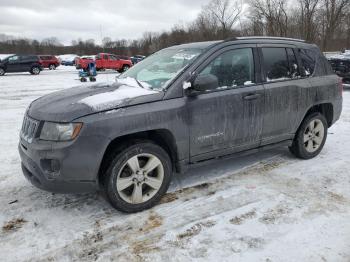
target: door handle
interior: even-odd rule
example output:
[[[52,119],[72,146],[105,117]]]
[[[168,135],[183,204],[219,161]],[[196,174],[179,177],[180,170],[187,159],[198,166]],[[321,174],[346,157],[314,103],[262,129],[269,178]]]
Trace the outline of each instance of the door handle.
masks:
[[[257,99],[262,95],[258,93],[255,94],[249,94],[243,97],[244,100],[253,100]]]

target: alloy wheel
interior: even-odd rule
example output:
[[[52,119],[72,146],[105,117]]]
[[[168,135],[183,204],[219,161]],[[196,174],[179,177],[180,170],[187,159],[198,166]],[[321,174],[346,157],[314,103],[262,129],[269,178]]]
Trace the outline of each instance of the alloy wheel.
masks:
[[[122,199],[128,203],[133,204],[138,204],[143,203],[149,200],[157,194],[163,183],[164,177],[164,168],[162,163],[159,158],[152,154],[139,154],[129,158],[119,171],[116,181],[116,185],[118,193]]]
[[[322,143],[324,139],[324,126],[321,120],[317,119],[315,119],[311,121],[310,122],[306,128],[304,134],[304,140],[303,140],[306,151],[310,153],[313,153],[318,150]]]
[[[40,73],[40,69],[36,67],[35,66],[32,70],[32,72],[36,75]]]

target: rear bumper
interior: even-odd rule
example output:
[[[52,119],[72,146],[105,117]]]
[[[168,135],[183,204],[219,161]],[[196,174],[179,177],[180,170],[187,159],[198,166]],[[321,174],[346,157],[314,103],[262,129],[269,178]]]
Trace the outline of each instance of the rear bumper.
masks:
[[[81,193],[94,192],[98,189],[96,181],[91,181],[63,180],[60,177],[56,179],[48,176],[45,172],[40,165],[40,161],[35,161],[39,156],[41,152],[37,152],[30,150],[26,150],[20,142],[18,148],[21,160],[21,165],[23,173],[27,180],[31,182],[31,184],[40,189],[51,192],[58,193]]]
[[[333,118],[332,125],[340,118],[342,111],[343,98],[342,97],[335,101],[337,102],[333,103]]]

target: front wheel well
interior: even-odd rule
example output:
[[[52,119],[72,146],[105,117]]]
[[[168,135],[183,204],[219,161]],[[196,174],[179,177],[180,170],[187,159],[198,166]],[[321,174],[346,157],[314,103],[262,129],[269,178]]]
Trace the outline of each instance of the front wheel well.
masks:
[[[170,131],[166,129],[159,129],[155,130],[145,131],[126,135],[118,137],[112,140],[107,147],[103,156],[102,161],[100,165],[98,176],[99,176],[99,181],[103,181],[101,177],[107,169],[110,162],[114,157],[115,155],[129,146],[135,143],[135,141],[150,141],[162,147],[168,154],[171,160],[173,166],[173,170],[178,171],[177,164],[178,158],[177,149],[174,137]]]
[[[330,103],[324,103],[316,105],[315,105],[310,108],[305,115],[304,119],[309,115],[316,112],[320,113],[325,117],[327,121],[328,127],[332,127],[331,126],[333,122],[333,105]]]

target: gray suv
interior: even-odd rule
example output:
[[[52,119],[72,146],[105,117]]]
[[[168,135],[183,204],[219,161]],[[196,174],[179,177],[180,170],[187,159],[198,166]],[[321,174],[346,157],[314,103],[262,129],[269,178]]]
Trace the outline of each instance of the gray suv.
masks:
[[[318,156],[325,143],[328,129],[340,116],[342,108],[342,87],[340,79],[334,74],[328,62],[316,46],[295,39],[263,37],[234,38],[224,41],[193,43],[170,47],[153,54],[118,77],[115,83],[76,87],[47,95],[32,102],[25,115],[20,136],[19,149],[24,174],[36,187],[53,192],[78,193],[101,190],[112,205],[119,210],[126,212],[136,212],[153,207],[167,191],[173,173],[183,171],[199,162],[228,156],[241,152],[250,152],[278,146],[287,146],[296,157],[308,159]]]

